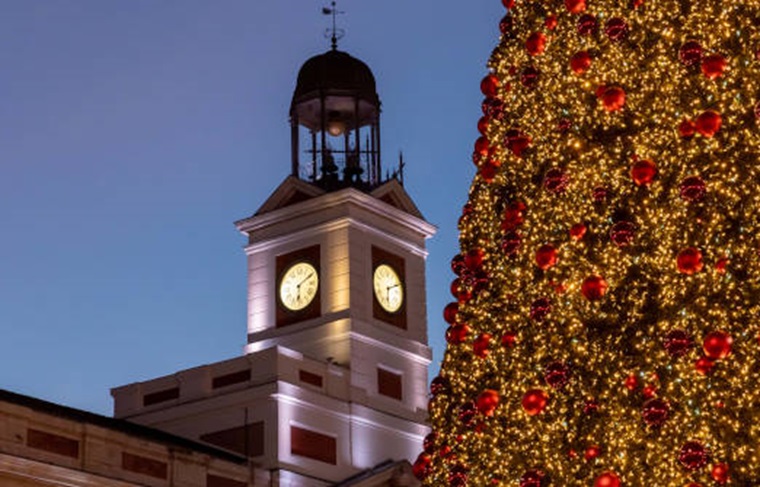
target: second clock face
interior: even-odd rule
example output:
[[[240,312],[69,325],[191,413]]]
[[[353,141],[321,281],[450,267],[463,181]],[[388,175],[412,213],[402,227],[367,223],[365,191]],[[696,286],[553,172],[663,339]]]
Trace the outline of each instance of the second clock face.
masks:
[[[313,301],[317,294],[319,282],[318,272],[313,265],[307,262],[299,262],[294,264],[285,271],[280,282],[279,291],[279,296],[282,303],[288,310],[297,311],[304,309]]]
[[[397,312],[402,307],[404,296],[403,283],[393,268],[385,264],[382,264],[377,266],[374,272],[373,279],[375,297],[383,309],[391,313]]]

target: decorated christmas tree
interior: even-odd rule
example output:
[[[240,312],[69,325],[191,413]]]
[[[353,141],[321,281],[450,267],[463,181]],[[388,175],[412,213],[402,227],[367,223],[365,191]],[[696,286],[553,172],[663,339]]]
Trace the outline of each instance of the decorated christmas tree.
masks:
[[[760,0],[503,0],[506,14],[500,22],[501,37],[480,87],[485,95],[473,160],[477,169],[459,224],[461,253],[452,259],[454,301],[445,308],[447,348],[439,376],[431,382],[429,411],[432,429],[413,468],[428,486],[613,487],[707,487],[713,485],[760,486],[760,120]]]

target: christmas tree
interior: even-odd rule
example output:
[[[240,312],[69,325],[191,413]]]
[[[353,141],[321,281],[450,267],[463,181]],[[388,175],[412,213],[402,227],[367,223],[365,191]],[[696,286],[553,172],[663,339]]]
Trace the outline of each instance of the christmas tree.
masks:
[[[502,0],[507,13],[500,23],[501,37],[480,87],[485,95],[473,160],[478,169],[459,223],[461,253],[452,259],[454,301],[445,308],[447,348],[439,376],[432,381],[429,411],[432,428],[413,470],[428,486],[590,486],[705,487],[713,485],[759,486],[760,476],[760,160],[760,1],[748,0]]]

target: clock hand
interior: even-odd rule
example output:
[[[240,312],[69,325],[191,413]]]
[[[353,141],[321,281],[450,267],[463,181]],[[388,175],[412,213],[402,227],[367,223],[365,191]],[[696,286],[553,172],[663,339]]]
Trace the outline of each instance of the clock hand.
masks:
[[[300,290],[300,286],[312,277],[314,273],[312,272],[311,271],[308,275],[297,284],[297,286]]]

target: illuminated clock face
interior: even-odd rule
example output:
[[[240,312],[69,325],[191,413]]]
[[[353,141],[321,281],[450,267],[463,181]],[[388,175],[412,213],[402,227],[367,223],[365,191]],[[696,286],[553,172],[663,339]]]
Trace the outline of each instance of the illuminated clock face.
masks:
[[[306,262],[297,262],[286,270],[281,280],[279,290],[279,296],[282,303],[288,310],[297,311],[304,309],[313,301],[317,294],[319,281],[318,273],[314,266]]]
[[[373,277],[374,291],[377,300],[383,309],[391,313],[397,312],[402,307],[404,291],[402,283],[398,275],[393,268],[384,264],[382,264],[376,267]]]

